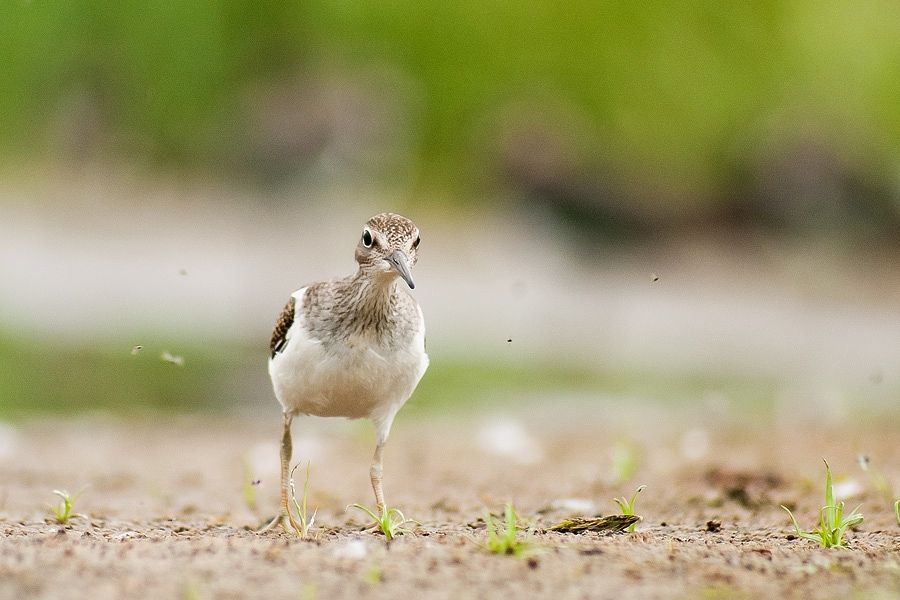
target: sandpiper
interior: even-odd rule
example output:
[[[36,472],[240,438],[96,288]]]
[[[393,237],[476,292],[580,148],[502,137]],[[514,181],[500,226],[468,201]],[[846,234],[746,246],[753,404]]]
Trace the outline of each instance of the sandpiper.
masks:
[[[370,475],[378,512],[384,513],[385,505],[382,483],[382,453],[395,416],[414,390],[428,366],[423,314],[416,300],[402,289],[403,281],[412,290],[415,286],[410,270],[416,263],[420,238],[418,229],[412,221],[397,214],[383,213],[368,219],[356,248],[355,257],[359,267],[355,274],[341,279],[311,284],[292,293],[274,328],[271,340],[268,367],[276,397],[283,409],[283,433],[281,445],[281,512],[264,529],[268,529],[280,523],[286,528],[300,529],[288,506],[288,470],[292,455],[291,423],[295,415],[372,419],[375,427],[376,444]]]

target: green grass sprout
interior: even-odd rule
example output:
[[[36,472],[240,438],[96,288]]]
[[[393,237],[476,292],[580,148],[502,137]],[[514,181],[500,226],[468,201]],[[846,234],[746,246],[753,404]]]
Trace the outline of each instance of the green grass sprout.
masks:
[[[491,514],[486,512],[484,518],[486,524],[487,536],[486,547],[491,553],[521,557],[530,547],[528,540],[531,534],[531,529],[526,534],[525,539],[521,540],[518,538],[519,518],[511,502],[505,504],[505,526],[502,532],[500,524],[495,524]]]
[[[73,512],[74,504],[77,499],[83,490],[75,494],[70,494],[64,490],[53,490],[53,494],[59,496],[60,500],[58,504],[49,506],[49,510],[54,517],[57,523],[64,525],[72,518],[77,517],[83,517],[83,515]]]
[[[314,510],[312,516],[309,515],[307,506],[310,475],[310,463],[307,462],[302,500],[298,502],[295,491],[294,478],[294,473],[299,465],[299,463],[292,468],[289,480],[289,486],[290,496],[296,510],[297,515],[296,519],[300,525],[298,533],[301,538],[308,537],[310,528],[314,525],[317,509]]]
[[[900,499],[898,499],[895,503],[894,505],[895,513],[898,525],[899,527],[900,525]]]
[[[398,508],[390,507],[385,507],[380,516],[367,507],[357,503],[348,506],[348,508],[356,508],[364,512],[375,521],[376,528],[385,535],[386,541],[389,542],[399,535],[412,532],[409,526],[413,524],[418,525],[422,525],[417,520],[407,518]]]
[[[790,509],[782,505],[783,509],[788,513],[799,537],[818,542],[825,548],[844,547],[843,536],[848,529],[863,522],[863,515],[857,512],[859,507],[854,508],[848,515],[844,516],[844,501],[836,504],[834,497],[832,475],[827,461],[825,461],[826,474],[825,489],[825,504],[820,511],[820,522],[818,528],[808,532],[801,529]]]
[[[620,507],[622,515],[627,516],[633,516],[637,496],[647,485],[640,485],[635,491],[630,500],[626,500],[624,496],[620,498],[614,498],[614,500]],[[627,529],[628,533],[635,532],[636,522],[630,525]]]

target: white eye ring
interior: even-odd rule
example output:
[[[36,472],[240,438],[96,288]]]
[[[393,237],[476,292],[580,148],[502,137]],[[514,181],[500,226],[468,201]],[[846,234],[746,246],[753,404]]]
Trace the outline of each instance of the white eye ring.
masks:
[[[365,229],[362,236],[362,240],[363,244],[366,248],[370,248],[374,242],[373,237],[371,233],[368,229]]]

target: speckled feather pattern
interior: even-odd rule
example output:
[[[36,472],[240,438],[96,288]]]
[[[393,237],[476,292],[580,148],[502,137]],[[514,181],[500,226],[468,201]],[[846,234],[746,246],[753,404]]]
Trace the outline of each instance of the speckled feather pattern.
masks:
[[[424,348],[425,326],[422,313],[416,301],[406,290],[407,284],[392,261],[402,260],[410,268],[417,262],[419,230],[408,218],[384,212],[368,221],[357,245],[355,254],[359,269],[355,274],[341,279],[315,283],[296,291],[276,324],[273,334],[269,370],[276,396],[287,414],[307,414],[320,416],[369,417],[375,422],[378,440],[386,439],[395,414],[412,393],[428,366],[428,358]]]
[[[400,215],[392,213],[382,213],[371,218],[367,223],[367,227],[378,231],[384,234],[388,241],[393,245],[401,245],[406,241],[414,238],[418,230],[412,221]]]
[[[323,344],[327,349],[346,340],[353,335],[367,336],[377,345],[391,349],[401,347],[409,343],[419,328],[417,306],[415,301],[395,283],[385,286],[362,275],[357,275],[336,281],[313,284],[307,288],[303,298],[302,308],[308,333]]]
[[[295,300],[292,295],[286,304],[275,325],[270,342],[270,358],[273,357],[284,348],[287,333],[294,321],[295,309]]]

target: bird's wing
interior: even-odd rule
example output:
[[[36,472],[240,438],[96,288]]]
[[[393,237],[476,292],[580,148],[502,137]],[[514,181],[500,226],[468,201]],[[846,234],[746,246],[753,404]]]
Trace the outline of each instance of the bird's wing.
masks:
[[[280,315],[275,325],[272,335],[270,344],[271,358],[274,358],[278,353],[283,352],[287,345],[288,341],[287,334],[294,321],[295,313],[295,297],[291,296]]]

